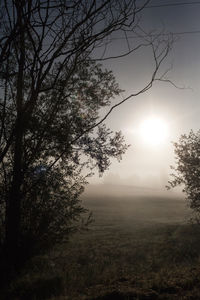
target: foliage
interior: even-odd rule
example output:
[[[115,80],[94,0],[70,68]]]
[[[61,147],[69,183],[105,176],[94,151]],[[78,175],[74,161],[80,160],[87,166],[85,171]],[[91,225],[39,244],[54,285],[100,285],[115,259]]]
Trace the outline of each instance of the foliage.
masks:
[[[158,80],[165,81],[164,75],[157,75],[161,65],[171,49],[172,40],[165,36],[155,35],[145,36],[142,42],[140,33],[144,34],[139,25],[139,14],[148,2],[121,0],[66,1],[60,0],[47,1],[43,0],[17,1],[8,0],[0,2],[0,152],[1,229],[0,238],[6,254],[7,262],[13,266],[30,254],[44,249],[65,238],[66,234],[77,228],[77,222],[85,211],[82,207],[79,198],[89,174],[97,167],[101,175],[109,166],[111,157],[120,160],[127,148],[121,132],[114,133],[103,123],[114,108],[131,98],[137,96],[151,88],[154,81]],[[152,52],[153,64],[152,75],[144,87],[113,105],[113,101],[121,92],[113,74],[97,63],[110,58],[106,51],[114,33],[138,32],[137,42],[131,47],[127,40],[128,52],[116,54],[112,59],[125,56],[143,47],[149,47]],[[102,118],[102,113],[106,107],[108,112]]]
[[[111,99],[114,95],[118,95],[120,91],[111,71],[103,70],[100,65],[88,60],[81,65],[68,83],[64,84],[60,79],[55,90],[43,92],[38,101],[29,120],[26,132],[23,138],[23,196],[21,202],[20,246],[23,256],[45,249],[52,244],[67,238],[70,232],[78,228],[78,218],[88,211],[81,206],[79,198],[87,181],[88,172],[85,176],[81,175],[84,169],[91,169],[98,167],[100,173],[104,172],[110,165],[109,157],[115,157],[119,160],[127,148],[120,132],[114,134],[104,125],[99,125],[97,128],[83,134],[84,131],[93,126],[98,118],[100,108],[109,105]],[[2,166],[5,172],[1,174],[1,184],[2,196],[1,200],[2,224],[5,219],[5,200],[11,184],[13,150],[11,147]],[[13,117],[12,103],[7,106],[8,111],[7,116],[10,121]],[[55,165],[51,167],[52,162],[62,154],[62,158]],[[7,136],[10,132],[10,125],[4,130]],[[64,70],[62,78],[67,78]],[[90,217],[85,219],[87,225]]]
[[[178,142],[174,143],[176,159],[176,166],[171,168],[175,171],[172,175],[171,173],[172,179],[173,180],[169,181],[170,187],[175,187],[179,185],[183,185],[183,191],[186,195],[188,202],[190,208],[194,211],[197,218],[198,219],[200,215],[200,130],[195,133],[192,129],[188,135],[185,134],[181,136]]]

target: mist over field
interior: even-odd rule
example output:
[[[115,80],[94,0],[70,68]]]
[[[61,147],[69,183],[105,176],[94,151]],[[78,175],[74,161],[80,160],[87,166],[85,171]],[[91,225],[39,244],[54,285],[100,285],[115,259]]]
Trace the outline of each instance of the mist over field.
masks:
[[[118,299],[122,300],[133,299],[199,299],[200,293],[198,287],[200,283],[198,277],[199,272],[200,250],[200,227],[189,222],[191,215],[183,194],[166,190],[131,186],[108,184],[88,185],[82,196],[83,205],[92,212],[93,221],[89,226],[87,231],[77,233],[71,236],[67,244],[59,245],[47,256],[35,257],[28,268],[29,277],[24,274],[14,284],[10,292],[10,300],[15,294],[21,297],[16,299],[87,300],[112,300]]]
[[[156,196],[174,198],[184,199],[184,196],[182,192],[172,190],[168,190],[165,188],[152,188],[143,186],[115,184],[111,184],[91,184],[87,186],[86,187],[83,196],[83,198],[91,197],[108,196],[120,198],[118,197],[133,197],[133,199],[138,196],[143,196],[141,197],[150,196]]]
[[[186,222],[187,223],[191,215],[191,211],[188,207],[183,195],[179,192],[169,191],[161,189],[145,188],[131,186],[108,184],[101,184],[99,185],[89,185],[82,196],[84,205],[92,211],[96,224],[111,222],[113,227],[117,224],[118,227],[128,226],[132,226],[137,223],[141,226],[147,226],[153,223],[161,224],[166,223],[173,224],[178,223],[182,224]]]

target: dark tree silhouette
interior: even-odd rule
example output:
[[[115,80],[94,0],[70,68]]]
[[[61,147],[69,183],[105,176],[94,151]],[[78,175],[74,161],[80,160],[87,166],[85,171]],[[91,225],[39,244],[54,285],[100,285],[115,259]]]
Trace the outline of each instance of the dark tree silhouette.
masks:
[[[98,167],[101,173],[108,168],[111,156],[120,159],[127,148],[120,132],[112,133],[103,123],[113,109],[129,99],[149,90],[155,80],[165,81],[164,74],[156,76],[172,45],[172,40],[166,36],[154,35],[145,36],[143,41],[130,48],[128,41],[128,51],[111,58],[123,57],[142,47],[151,47],[154,64],[154,69],[148,83],[140,90],[111,106],[111,100],[119,95],[121,91],[111,71],[105,69],[97,62],[109,59],[104,51],[100,58],[97,53],[111,42],[113,33],[118,33],[135,32],[139,38],[139,21],[137,17],[148,2],[122,0],[76,0],[72,1],[58,0],[3,0],[0,4],[0,142],[1,244],[6,254],[7,264],[15,268],[27,257],[65,238],[67,234],[77,228],[80,217],[85,211],[82,207],[79,198],[86,180],[83,170]],[[100,118],[100,112],[103,107],[108,107],[108,111],[104,117]]]
[[[186,198],[188,202],[189,206],[193,211],[195,220],[198,222],[200,221],[200,130],[195,133],[192,129],[188,135],[185,134],[181,136],[178,142],[174,143],[176,159],[176,167],[171,167],[174,171],[172,175],[172,179],[169,183],[169,187],[173,188],[182,184],[183,188],[183,192],[186,194]]]

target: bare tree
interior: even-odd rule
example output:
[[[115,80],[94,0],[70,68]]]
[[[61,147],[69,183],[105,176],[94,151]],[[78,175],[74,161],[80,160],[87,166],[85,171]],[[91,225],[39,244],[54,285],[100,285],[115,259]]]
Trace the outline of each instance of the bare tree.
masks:
[[[5,245],[7,259],[14,267],[20,256],[22,240],[20,236],[25,225],[23,209],[29,212],[29,225],[31,220],[36,227],[42,229],[41,217],[36,226],[31,208],[31,200],[39,201],[38,207],[42,209],[41,198],[49,210],[48,201],[53,195],[60,195],[60,203],[64,203],[63,196],[67,194],[67,190],[61,187],[73,178],[77,183],[85,180],[79,176],[83,166],[92,168],[97,166],[102,173],[109,165],[109,157],[116,157],[120,159],[127,147],[124,143],[120,133],[113,134],[102,124],[110,113],[118,106],[124,102],[149,90],[156,80],[165,80],[164,75],[157,74],[172,45],[172,39],[154,35],[145,36],[141,43],[141,30],[139,26],[139,14],[149,1],[125,0],[74,0],[70,1],[62,0],[3,0],[0,5],[0,87],[1,91],[0,108],[1,121],[0,126],[0,149],[2,205],[3,216],[2,223],[6,225],[2,240]],[[148,83],[140,90],[133,93],[112,107],[110,100],[121,93],[112,73],[104,69],[96,62],[125,56],[143,47],[151,47],[154,64],[154,69]],[[112,41],[113,33],[125,33],[128,51],[124,53],[120,53],[114,57],[106,56],[106,45]],[[76,217],[82,212],[80,206],[75,206],[76,210],[70,215],[66,210],[62,217],[71,220]],[[135,32],[139,42],[131,48],[128,42],[128,36],[129,32]],[[73,198],[73,182],[67,197],[72,202],[80,194],[81,188],[79,184]],[[99,118],[99,111],[103,106],[108,106],[109,110],[103,118]],[[80,163],[81,155],[89,157],[87,161]],[[104,49],[103,54],[98,57],[99,49]],[[53,222],[48,221],[47,233]],[[72,209],[73,205],[69,204],[68,210]],[[49,220],[54,217],[51,213]],[[39,236],[37,231],[34,236]]]

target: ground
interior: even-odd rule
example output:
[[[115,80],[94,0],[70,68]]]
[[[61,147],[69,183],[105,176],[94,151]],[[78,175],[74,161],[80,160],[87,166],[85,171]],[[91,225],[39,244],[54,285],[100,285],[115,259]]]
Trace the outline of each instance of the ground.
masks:
[[[75,234],[66,245],[59,245],[49,254],[45,256],[35,257],[26,267],[20,275],[12,284],[6,292],[2,299],[49,299],[53,300],[76,299],[92,300],[121,299],[200,299],[200,227],[188,222],[191,213],[183,199],[173,195],[168,196],[144,194],[121,196],[105,196],[102,192],[102,196],[86,195],[83,200],[85,206],[92,210],[94,221],[87,232]]]

